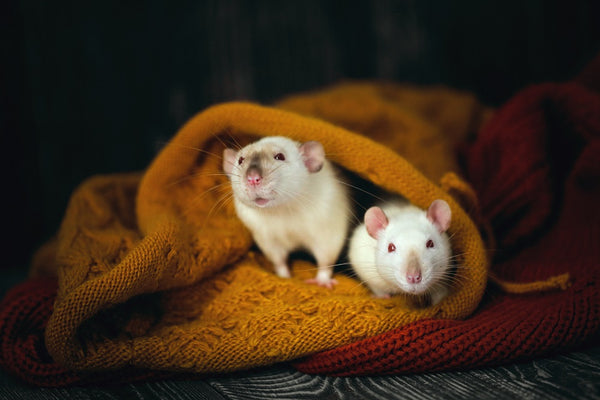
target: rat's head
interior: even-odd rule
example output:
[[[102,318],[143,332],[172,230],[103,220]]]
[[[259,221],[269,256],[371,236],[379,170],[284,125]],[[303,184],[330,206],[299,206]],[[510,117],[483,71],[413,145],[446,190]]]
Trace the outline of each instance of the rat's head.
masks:
[[[324,163],[325,158],[323,146],[317,141],[309,141],[301,144],[285,137],[266,137],[256,142],[252,143],[237,151],[229,148],[224,150],[223,157],[223,168],[230,178],[233,192],[237,199],[249,206],[264,208],[274,207],[292,201],[297,201],[302,198],[302,193],[310,189],[308,181],[310,174],[320,171]]]
[[[449,261],[451,256],[449,240],[445,232],[449,228],[451,217],[451,209],[444,200],[435,200],[427,211],[402,213],[388,217],[380,207],[371,207],[365,214],[365,225],[370,236],[377,240],[376,257],[377,270],[381,277],[401,292],[418,295],[428,292],[433,287],[444,280],[448,271]]]

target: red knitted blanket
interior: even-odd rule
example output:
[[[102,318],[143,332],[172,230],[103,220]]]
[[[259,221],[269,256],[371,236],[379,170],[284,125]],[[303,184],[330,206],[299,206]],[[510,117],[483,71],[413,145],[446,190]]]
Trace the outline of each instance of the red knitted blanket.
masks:
[[[492,118],[465,152],[466,172],[479,197],[484,216],[491,223],[496,239],[491,274],[504,281],[532,282],[569,272],[571,285],[567,290],[537,294],[508,294],[495,287],[490,287],[477,312],[466,320],[432,320],[422,321],[355,343],[311,356],[296,363],[296,368],[303,372],[337,375],[385,374],[445,370],[493,365],[532,358],[598,341],[600,324],[600,193],[600,95],[578,83],[544,84],[528,88],[517,95]]]
[[[483,216],[490,222],[496,241],[492,251],[494,259],[491,273],[500,281],[521,282],[537,281],[568,272],[571,285],[565,290],[533,294],[509,294],[501,288],[491,284],[478,310],[467,320],[424,320],[356,343],[313,355],[294,364],[300,371],[336,375],[381,374],[434,371],[493,365],[531,358],[599,341],[600,335],[600,214],[597,207],[600,202],[600,94],[589,87],[600,81],[600,57],[582,74],[579,82],[537,85],[522,91],[498,111],[473,142],[467,145],[462,158],[466,175],[478,193]],[[0,303],[0,365],[30,383],[43,386],[57,386],[110,379],[128,381],[159,376],[157,372],[133,371],[113,376],[106,373],[92,376],[65,370],[51,360],[44,348],[44,329],[51,313],[57,287],[54,279],[28,281],[12,289]]]

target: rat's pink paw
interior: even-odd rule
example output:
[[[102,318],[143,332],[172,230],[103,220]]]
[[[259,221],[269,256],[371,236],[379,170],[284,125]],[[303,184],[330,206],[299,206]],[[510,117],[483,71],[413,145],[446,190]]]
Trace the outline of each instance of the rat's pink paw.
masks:
[[[311,284],[315,284],[319,286],[331,289],[336,285],[339,283],[336,279],[331,279],[327,281],[321,281],[316,278],[313,278],[305,280],[305,283]]]

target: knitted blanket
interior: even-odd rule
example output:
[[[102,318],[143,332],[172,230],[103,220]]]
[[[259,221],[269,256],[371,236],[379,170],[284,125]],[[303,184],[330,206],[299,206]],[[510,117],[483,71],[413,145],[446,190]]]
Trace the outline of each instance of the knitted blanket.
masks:
[[[499,364],[523,360],[598,342],[600,338],[600,212],[600,95],[581,84],[597,82],[600,75],[600,56],[593,65],[595,74],[589,67],[578,83],[542,84],[524,90],[499,110],[465,151],[466,171],[479,196],[483,215],[491,222],[496,239],[491,274],[497,285],[490,287],[477,312],[465,320],[442,319],[417,321],[376,336],[308,357],[295,364],[303,372],[336,375],[386,374],[443,370]],[[562,290],[533,294],[542,280],[562,281]]]
[[[164,148],[145,172],[93,177],[82,184],[72,196],[56,239],[39,258],[34,269],[49,269],[48,263],[57,266],[58,288],[56,300],[45,331],[45,343],[53,361],[68,369],[79,371],[104,371],[128,368],[199,373],[227,372],[290,360],[357,341],[423,319],[439,318],[462,319],[471,314],[480,302],[487,280],[487,257],[476,224],[455,199],[434,180],[428,178],[394,148],[333,124],[289,111],[247,103],[226,103],[207,109],[190,120]],[[425,209],[436,197],[448,201],[454,214],[450,229],[455,253],[460,255],[461,268],[450,295],[435,307],[415,309],[402,297],[375,300],[367,289],[351,277],[337,273],[338,285],[332,290],[304,283],[316,269],[311,260],[292,259],[292,279],[278,278],[265,258],[252,247],[251,236],[236,216],[229,198],[230,187],[220,168],[222,149],[270,135],[283,135],[299,141],[319,140],[323,145],[330,160],[347,171],[350,181],[366,180],[380,188],[401,194]],[[401,122],[406,143],[422,141],[433,145],[413,149],[412,159],[438,167],[429,169],[429,175],[442,177],[445,187],[462,193],[466,186],[454,173],[443,174],[452,170],[447,141],[440,130],[386,99],[382,93],[411,93],[399,87],[379,88],[361,84],[336,87],[321,96],[355,97],[355,102],[346,102],[345,111],[352,119],[360,117],[373,121],[388,118],[392,130]],[[291,98],[280,107],[293,108]],[[481,113],[480,107],[472,107],[472,113]],[[365,96],[350,95],[356,90]],[[439,99],[433,92],[429,97]]]
[[[460,159],[480,198],[455,172],[460,171],[452,150],[490,116],[470,95],[449,90],[409,88],[390,85],[350,84],[285,99],[275,108],[235,103],[218,105],[194,117],[173,139],[144,173],[91,177],[73,195],[57,238],[38,251],[31,274],[59,276],[27,282],[8,294],[0,307],[1,364],[30,382],[47,386],[106,378],[142,379],[157,372],[220,372],[291,360],[301,371],[333,374],[393,373],[486,365],[530,357],[598,339],[599,310],[597,259],[598,215],[588,211],[598,202],[598,142],[600,101],[597,94],[578,84],[536,86],[518,95],[490,119]],[[252,246],[251,239],[225,200],[228,188],[218,169],[222,147],[274,133],[300,140],[318,139],[323,143],[330,159],[345,169],[356,184],[364,183],[402,194],[423,208],[434,198],[443,198],[451,205],[453,249],[464,266],[450,296],[434,307],[414,310],[400,298],[375,299],[351,277],[337,273],[339,284],[332,291],[303,283],[314,274],[314,263],[299,258],[292,263],[293,279],[276,279],[265,259]],[[497,285],[489,288],[480,305],[488,274],[484,247],[493,250],[492,278]],[[42,333],[52,360],[44,355]],[[549,154],[547,137],[555,138]],[[478,226],[488,241],[484,246]]]

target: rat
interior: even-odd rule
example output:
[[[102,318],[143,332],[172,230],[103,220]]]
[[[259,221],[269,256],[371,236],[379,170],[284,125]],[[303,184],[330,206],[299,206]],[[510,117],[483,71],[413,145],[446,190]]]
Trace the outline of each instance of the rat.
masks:
[[[276,274],[283,278],[290,278],[290,271],[286,261],[291,251],[302,249],[307,250],[314,256],[318,266],[316,277],[306,282],[329,288],[338,283],[332,278],[333,266],[344,246],[349,228],[350,202],[346,188],[338,178],[336,168],[326,159],[323,145],[316,141],[298,142],[282,136],[268,136],[237,150],[226,148],[223,154],[223,168],[231,182],[235,209],[239,218],[250,231],[256,244],[273,265]]]
[[[451,210],[446,201],[439,199],[433,201],[426,212],[403,199],[397,199],[368,209],[364,216],[364,222],[356,227],[350,240],[348,254],[349,260],[355,273],[371,290],[375,297],[386,298],[396,294],[404,294],[422,305],[435,305],[449,293],[448,286],[450,262],[452,256],[450,243],[447,233],[451,220]]]

